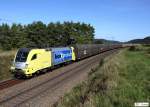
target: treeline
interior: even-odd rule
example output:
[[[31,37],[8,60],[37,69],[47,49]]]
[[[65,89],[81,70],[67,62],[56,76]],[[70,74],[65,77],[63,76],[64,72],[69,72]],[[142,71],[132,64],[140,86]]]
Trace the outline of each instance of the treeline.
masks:
[[[80,23],[81,22],[76,23],[72,22],[68,22],[60,23],[61,22],[45,24],[43,22],[39,21],[38,22],[34,22],[31,24],[26,25],[16,24],[12,24],[11,26],[7,24],[4,24],[0,25],[0,48],[4,50],[9,50],[14,48],[27,47],[35,47],[39,48],[46,47],[61,46],[65,46],[72,43],[74,44],[77,43],[81,44],[88,43],[92,43],[92,42],[94,38],[94,29],[90,24]]]

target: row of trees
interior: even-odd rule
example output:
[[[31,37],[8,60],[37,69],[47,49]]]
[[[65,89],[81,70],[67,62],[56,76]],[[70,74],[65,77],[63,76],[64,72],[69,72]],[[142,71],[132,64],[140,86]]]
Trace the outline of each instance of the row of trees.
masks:
[[[7,50],[15,48],[26,47],[36,47],[40,48],[41,47],[45,47],[62,46],[70,44],[71,42],[70,40],[75,41],[72,43],[77,43],[81,44],[86,43],[92,43],[92,42],[94,38],[94,29],[90,24],[80,23],[67,22],[61,23],[59,22],[55,23],[51,23],[47,24],[47,25],[40,21],[36,22],[32,22],[34,23],[26,25],[16,24],[12,24],[10,27],[8,24],[4,24],[0,25],[0,48],[3,49]]]

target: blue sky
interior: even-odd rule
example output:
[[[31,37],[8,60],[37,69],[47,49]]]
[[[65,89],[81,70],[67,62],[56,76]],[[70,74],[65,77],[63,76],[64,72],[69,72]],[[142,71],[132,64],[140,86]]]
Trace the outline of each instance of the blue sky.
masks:
[[[55,22],[59,21],[61,22],[66,21],[70,21],[79,22],[77,21],[88,23],[95,27],[95,38],[101,38],[117,40],[122,41],[126,41],[137,38],[143,38],[146,36],[150,36],[150,0],[1,0],[0,3],[0,23],[6,23],[6,22],[10,24],[14,22],[14,23],[18,23],[25,24],[31,23],[34,21],[43,21],[44,23]]]

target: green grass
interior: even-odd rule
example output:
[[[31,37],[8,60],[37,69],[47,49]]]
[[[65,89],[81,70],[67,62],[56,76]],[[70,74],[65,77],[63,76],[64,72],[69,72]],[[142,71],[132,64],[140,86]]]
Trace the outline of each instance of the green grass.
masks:
[[[109,57],[104,60],[105,63],[103,65],[98,67],[90,72],[87,80],[81,84],[80,84],[74,88],[73,88],[71,92],[66,94],[65,95],[55,106],[62,107],[80,107],[78,106],[87,107],[132,107],[134,106],[134,102],[150,102],[150,57],[147,48],[143,48],[135,51],[130,51],[126,49],[122,51],[116,55],[113,55]]]
[[[16,51],[15,50],[13,51],[0,51],[0,80],[4,80],[12,77],[12,75],[9,70],[10,70],[11,63],[11,59],[13,59]]]

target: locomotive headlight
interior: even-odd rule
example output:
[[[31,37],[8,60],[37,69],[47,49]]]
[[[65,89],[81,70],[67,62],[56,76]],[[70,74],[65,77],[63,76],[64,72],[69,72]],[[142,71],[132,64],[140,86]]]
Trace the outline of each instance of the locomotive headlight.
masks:
[[[28,64],[25,64],[25,69],[29,68],[28,67]]]
[[[15,62],[11,62],[11,69],[15,69]]]
[[[15,62],[13,61],[11,61],[11,65],[10,70],[14,70],[15,68]]]

